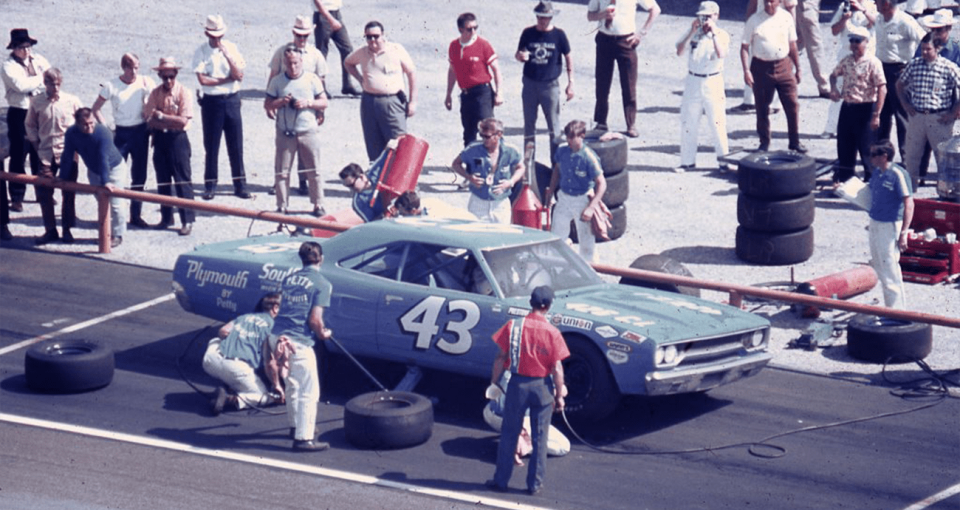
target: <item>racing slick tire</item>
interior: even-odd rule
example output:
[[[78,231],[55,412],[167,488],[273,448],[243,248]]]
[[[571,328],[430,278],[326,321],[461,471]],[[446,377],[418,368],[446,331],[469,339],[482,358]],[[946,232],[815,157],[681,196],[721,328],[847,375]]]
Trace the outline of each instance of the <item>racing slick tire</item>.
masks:
[[[605,132],[591,131],[588,132],[584,141],[585,145],[594,151],[598,156],[604,175],[607,177],[613,176],[622,172],[626,169],[628,161],[628,144],[626,138],[620,137],[605,141],[598,140]]]
[[[571,355],[562,362],[565,382],[569,392],[565,400],[565,412],[571,419],[590,422],[599,421],[610,415],[619,405],[621,397],[606,360],[597,348],[584,338],[565,334],[565,339]]]
[[[809,259],[812,255],[814,250],[814,237],[813,226],[791,232],[777,232],[773,233],[756,231],[738,226],[736,233],[736,254],[741,260],[764,265],[784,265],[802,262]]]
[[[860,314],[850,320],[847,330],[847,350],[851,357],[862,360],[877,363],[904,363],[924,359],[932,350],[932,327],[928,324],[892,319],[872,315]]]
[[[421,395],[409,392],[395,391],[380,391],[362,394],[348,401],[344,410],[344,427],[347,440],[358,449],[396,449],[422,444],[430,438],[434,421],[433,406],[429,399]]]
[[[648,254],[640,257],[630,264],[630,268],[680,276],[693,277],[693,275],[683,264],[672,258],[657,254]],[[699,288],[667,283],[651,282],[623,276],[618,283],[622,285],[630,285],[661,290],[700,298],[701,293]]]
[[[629,172],[623,172],[606,178],[607,189],[602,198],[603,203],[610,209],[614,208],[626,202],[629,197]]]
[[[740,161],[738,168],[738,185],[741,192],[757,198],[780,199],[802,196],[812,192],[815,186],[816,176],[816,163],[814,159],[808,156],[793,152],[769,152],[751,154]]]
[[[34,345],[27,351],[25,359],[25,374],[27,386],[34,391],[49,393],[77,393],[104,387],[111,383],[115,368],[115,360],[113,351],[107,347],[83,340],[51,340]]]
[[[793,198],[778,200],[763,199],[740,193],[737,202],[737,211],[738,221],[741,226],[755,231],[770,232],[792,231],[805,228],[813,224],[815,217],[815,200],[812,193]]]

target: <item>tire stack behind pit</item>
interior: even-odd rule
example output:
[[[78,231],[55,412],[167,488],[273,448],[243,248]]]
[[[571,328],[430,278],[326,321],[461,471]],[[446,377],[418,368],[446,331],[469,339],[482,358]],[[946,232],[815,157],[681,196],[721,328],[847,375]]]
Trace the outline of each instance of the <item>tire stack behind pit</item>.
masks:
[[[602,200],[612,215],[610,228],[607,233],[610,240],[616,240],[624,235],[627,225],[627,201],[629,197],[629,172],[626,171],[628,159],[628,145],[625,138],[619,137],[606,141],[598,140],[605,132],[591,131],[586,134],[585,144],[598,155],[607,185],[607,189]],[[577,231],[571,221],[570,238],[573,242],[578,242]],[[598,237],[597,242],[605,241]]]
[[[782,265],[803,262],[812,256],[814,248],[813,222],[815,215],[815,201],[812,192],[815,186],[816,174],[815,160],[807,156],[793,152],[754,153],[739,162],[738,181],[739,191],[737,211],[739,225],[736,234],[736,253],[739,258],[748,262],[765,265]]]

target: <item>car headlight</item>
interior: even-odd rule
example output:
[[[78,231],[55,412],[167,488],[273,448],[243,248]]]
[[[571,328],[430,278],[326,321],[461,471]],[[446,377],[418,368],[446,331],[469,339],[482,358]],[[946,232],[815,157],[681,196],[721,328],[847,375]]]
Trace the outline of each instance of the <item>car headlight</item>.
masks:
[[[749,350],[761,348],[765,344],[766,336],[766,330],[758,330],[744,335],[742,341],[744,348]]]
[[[655,354],[655,362],[657,366],[666,365],[672,365],[677,363],[679,353],[676,345],[667,345],[658,347]]]

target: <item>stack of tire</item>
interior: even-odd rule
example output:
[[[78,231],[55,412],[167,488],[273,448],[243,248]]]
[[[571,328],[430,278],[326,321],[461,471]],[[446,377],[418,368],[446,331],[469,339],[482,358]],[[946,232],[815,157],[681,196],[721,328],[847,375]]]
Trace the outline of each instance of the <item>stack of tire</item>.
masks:
[[[598,155],[607,185],[607,189],[602,199],[612,216],[607,234],[610,240],[616,240],[624,235],[627,225],[627,201],[629,197],[629,172],[626,171],[628,159],[628,146],[627,141],[623,136],[601,142],[600,137],[606,132],[598,131],[591,131],[586,134],[585,144]],[[576,229],[571,221],[570,240],[578,242]],[[598,237],[597,242],[605,241]]]
[[[752,154],[740,161],[738,171],[738,183],[739,191],[737,213],[739,225],[736,232],[736,254],[741,260],[762,265],[783,265],[803,262],[812,256],[814,249],[814,233],[812,225],[815,217],[815,200],[813,194],[816,177],[816,163],[812,158],[795,152],[764,152]]]

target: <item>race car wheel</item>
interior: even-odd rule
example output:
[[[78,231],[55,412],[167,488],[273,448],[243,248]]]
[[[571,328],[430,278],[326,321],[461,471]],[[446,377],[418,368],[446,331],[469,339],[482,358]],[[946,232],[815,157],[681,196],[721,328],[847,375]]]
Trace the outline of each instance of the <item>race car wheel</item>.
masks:
[[[849,322],[847,330],[847,349],[850,356],[861,360],[879,363],[901,363],[924,359],[932,351],[932,327],[928,324],[912,322],[861,314],[856,316]]]
[[[629,197],[629,172],[623,172],[606,178],[607,189],[602,198],[603,203],[609,208],[614,208],[626,202]]]
[[[741,192],[757,198],[776,199],[796,197],[808,194],[814,189],[816,178],[816,161],[811,157],[793,152],[775,152],[771,153],[756,153],[744,158],[739,162],[738,171],[738,185]]]
[[[758,264],[769,265],[784,265],[806,261],[812,256],[814,249],[814,237],[813,226],[791,232],[759,232],[738,226],[735,239],[736,255],[742,260]]]
[[[344,412],[344,427],[347,440],[357,448],[368,449],[393,449],[419,445],[430,438],[434,421],[433,406],[430,400],[423,396],[411,392],[391,391],[363,393],[347,402]]]
[[[584,143],[597,154],[605,176],[612,176],[621,173],[627,167],[628,159],[628,146],[627,141],[624,137],[619,137],[609,140],[600,142],[599,138],[605,133],[602,132],[592,131],[587,133]]]
[[[34,391],[52,393],[76,393],[103,387],[112,382],[115,366],[114,352],[110,349],[98,344],[82,340],[51,340],[34,345],[27,351],[25,359],[25,374],[27,386]]]
[[[805,228],[813,224],[815,217],[815,200],[812,193],[789,199],[775,200],[756,198],[740,192],[737,203],[737,211],[738,221],[741,226],[753,230],[767,232],[774,232],[791,231]]]
[[[578,420],[587,421],[599,421],[611,414],[619,404],[621,397],[606,360],[597,348],[581,337],[564,336],[571,354],[563,363],[564,377],[568,392],[565,402],[567,415]]]
[[[637,269],[679,276],[693,277],[692,273],[681,263],[669,257],[657,254],[647,254],[636,259],[629,267],[633,269]],[[697,297],[701,296],[700,288],[690,287],[675,284],[654,282],[625,277],[618,282],[623,285],[630,285],[661,290],[676,293]]]

